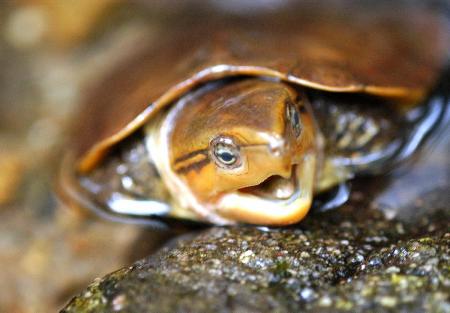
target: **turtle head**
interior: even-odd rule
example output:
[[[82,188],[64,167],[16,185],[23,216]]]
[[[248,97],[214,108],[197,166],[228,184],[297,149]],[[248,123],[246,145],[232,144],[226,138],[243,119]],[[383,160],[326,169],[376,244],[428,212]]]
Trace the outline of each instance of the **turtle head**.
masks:
[[[236,221],[257,224],[278,225],[295,223],[303,218],[311,206],[316,165],[315,130],[314,123],[306,97],[299,91],[282,82],[257,79],[248,79],[224,83],[210,84],[181,99],[167,115],[161,128],[163,145],[166,152],[166,166],[162,172],[163,179],[167,180],[169,188],[180,200],[180,205],[191,208],[207,219],[220,223]]]

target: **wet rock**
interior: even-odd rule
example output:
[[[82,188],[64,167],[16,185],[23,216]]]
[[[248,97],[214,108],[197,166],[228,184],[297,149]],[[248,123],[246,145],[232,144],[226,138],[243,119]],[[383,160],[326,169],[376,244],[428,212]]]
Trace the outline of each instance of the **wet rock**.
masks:
[[[288,228],[269,229],[253,227],[213,227],[193,236],[185,236],[152,256],[94,282],[88,289],[69,303],[63,312],[280,312],[291,312],[301,310],[308,312],[386,312],[396,310],[407,312],[448,312],[450,305],[448,296],[450,255],[450,235],[448,228],[449,212],[439,212],[430,217],[409,223],[386,219],[379,211],[348,205],[336,211],[310,215],[302,225]]]

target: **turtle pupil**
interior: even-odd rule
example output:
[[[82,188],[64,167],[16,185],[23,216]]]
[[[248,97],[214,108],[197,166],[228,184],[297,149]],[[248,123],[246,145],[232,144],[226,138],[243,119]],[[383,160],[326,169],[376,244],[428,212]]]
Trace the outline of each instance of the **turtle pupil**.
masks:
[[[225,163],[231,163],[233,162],[235,158],[232,154],[227,152],[224,152],[219,155],[219,156],[221,160]]]
[[[233,148],[222,144],[218,144],[216,148],[215,154],[219,161],[226,165],[231,165],[235,163],[237,159],[236,155],[231,151],[232,149]]]

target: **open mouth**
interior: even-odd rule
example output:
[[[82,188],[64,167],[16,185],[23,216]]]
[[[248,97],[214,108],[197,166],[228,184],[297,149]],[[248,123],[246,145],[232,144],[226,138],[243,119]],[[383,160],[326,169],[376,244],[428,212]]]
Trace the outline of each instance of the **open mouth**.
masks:
[[[269,200],[287,200],[293,197],[297,194],[299,189],[298,178],[298,165],[292,165],[291,175],[288,179],[278,175],[273,175],[268,178],[258,185],[248,187],[240,189],[239,190],[240,193],[248,194],[259,197]]]
[[[278,175],[274,175],[269,177],[261,183],[257,185],[240,189],[235,192],[224,194],[215,204],[216,210],[221,216],[235,220],[254,224],[279,225],[292,224],[302,219],[308,211],[312,202],[315,167],[315,155],[306,155],[300,164],[293,165],[290,177],[285,178]]]

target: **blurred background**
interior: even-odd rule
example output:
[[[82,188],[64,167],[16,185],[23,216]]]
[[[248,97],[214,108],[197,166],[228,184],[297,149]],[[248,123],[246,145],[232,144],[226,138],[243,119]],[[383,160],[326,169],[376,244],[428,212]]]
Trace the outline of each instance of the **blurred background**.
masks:
[[[171,234],[154,232],[130,225],[122,225],[99,220],[89,220],[61,206],[57,201],[52,191],[55,173],[61,157],[62,148],[71,124],[75,127],[74,116],[89,87],[102,78],[111,66],[133,52],[128,47],[138,47],[149,43],[154,39],[166,10],[172,12],[172,4],[155,1],[151,6],[138,2],[111,0],[88,1],[84,0],[26,0],[22,1],[1,1],[0,6],[0,266],[0,312],[55,312],[74,295],[94,279],[128,264],[146,255]]]
[[[0,268],[0,312],[18,313],[27,312],[55,312],[93,280],[149,254],[175,234],[167,232],[157,232],[136,226],[112,223],[98,219],[89,219],[65,208],[58,202],[52,191],[55,175],[70,128],[76,126],[76,113],[85,96],[93,86],[105,76],[112,67],[143,47],[148,46],[162,34],[167,18],[195,11],[201,1],[160,0],[156,1],[89,0],[18,0],[0,2]],[[242,1],[236,0],[228,1],[212,0],[207,3],[212,8],[234,12],[271,9],[286,2],[282,0]],[[442,179],[447,179],[448,171]]]

